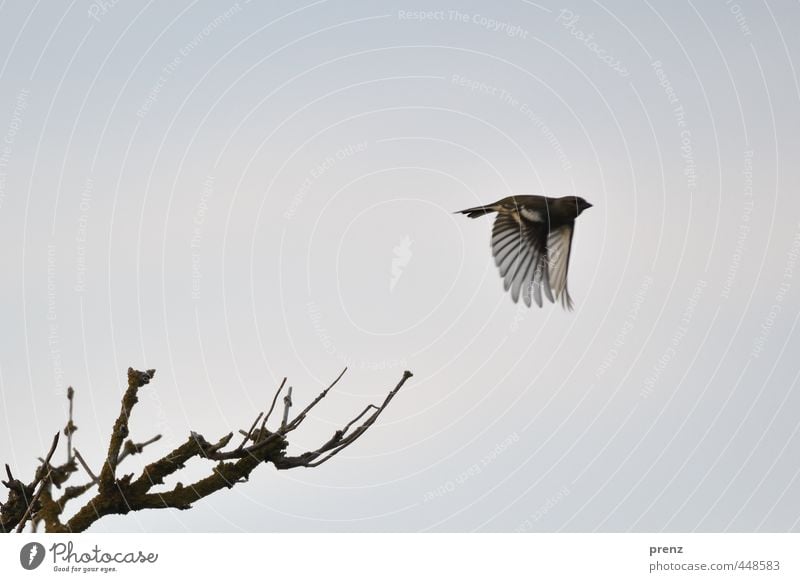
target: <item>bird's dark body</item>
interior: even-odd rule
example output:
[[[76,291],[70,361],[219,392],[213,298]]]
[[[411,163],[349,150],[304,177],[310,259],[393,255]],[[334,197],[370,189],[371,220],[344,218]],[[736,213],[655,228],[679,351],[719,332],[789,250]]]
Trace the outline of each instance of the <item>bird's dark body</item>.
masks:
[[[497,215],[493,228],[492,245],[496,263],[504,280],[505,290],[511,289],[513,301],[517,302],[521,294],[526,304],[530,306],[532,297],[540,307],[542,303],[542,291],[551,302],[559,298],[566,309],[572,309],[572,302],[567,289],[567,274],[575,219],[586,209],[592,206],[581,197],[570,196],[557,198],[533,195],[517,195],[504,198],[491,204],[458,211],[473,219],[496,211]]]
[[[541,212],[546,224],[551,228],[556,228],[572,223],[583,210],[591,206],[581,198],[570,196],[557,198],[533,195],[519,195],[504,198],[492,204],[463,210],[458,212],[465,214],[471,218],[475,218],[493,212],[514,212],[522,208],[526,208]]]

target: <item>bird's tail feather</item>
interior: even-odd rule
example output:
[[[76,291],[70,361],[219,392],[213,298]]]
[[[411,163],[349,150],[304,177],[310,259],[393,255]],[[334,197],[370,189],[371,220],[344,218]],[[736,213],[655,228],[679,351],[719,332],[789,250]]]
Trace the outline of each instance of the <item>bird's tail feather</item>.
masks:
[[[495,211],[495,208],[488,206],[479,206],[455,212],[465,214],[470,218],[476,218],[490,213]]]

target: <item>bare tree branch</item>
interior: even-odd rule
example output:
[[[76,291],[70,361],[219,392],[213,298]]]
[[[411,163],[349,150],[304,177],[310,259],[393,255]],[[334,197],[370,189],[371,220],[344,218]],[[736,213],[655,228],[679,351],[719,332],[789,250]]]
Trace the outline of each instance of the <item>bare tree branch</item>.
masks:
[[[29,519],[34,527],[43,522],[47,532],[82,532],[102,517],[112,514],[122,514],[147,508],[166,508],[189,509],[194,502],[215,492],[247,481],[252,471],[261,463],[270,462],[278,469],[319,466],[353,443],[371,426],[412,374],[408,370],[379,406],[370,404],[317,449],[294,456],[288,456],[286,434],[300,426],[310,412],[341,379],[346,369],[290,422],[288,417],[292,402],[292,386],[287,391],[281,425],[274,433],[266,426],[286,383],[285,377],[275,393],[268,411],[259,411],[248,431],[238,431],[244,437],[239,445],[226,451],[234,433],[230,432],[215,442],[208,442],[201,434],[192,432],[185,442],[161,458],[147,465],[137,477],[132,474],[118,476],[118,468],[124,459],[159,441],[161,434],[137,444],[129,438],[131,413],[138,400],[138,390],[154,377],[155,370],[139,371],[129,368],[127,388],[122,397],[121,409],[112,429],[106,456],[99,476],[95,475],[79,451],[73,447],[71,438],[76,428],[73,422],[74,389],[68,389],[69,419],[64,433],[67,437],[67,462],[59,467],[50,464],[58,443],[57,434],[33,481],[27,485],[13,476],[10,467],[6,466],[7,481],[1,482],[9,491],[7,502],[0,504],[0,532],[21,531]],[[154,491],[167,478],[179,472],[194,458],[216,462],[209,474],[188,485],[178,484],[166,491]],[[83,485],[66,487],[61,497],[53,498],[52,487],[58,488],[77,472],[80,464],[91,480]],[[68,502],[76,499],[95,488],[95,494],[65,522],[61,517]]]
[[[121,410],[112,430],[106,461],[99,476],[99,486],[101,490],[108,491],[113,487],[116,477],[116,470],[123,441],[129,436],[129,429],[128,424],[131,412],[138,401],[138,389],[149,383],[155,374],[155,370],[150,370],[143,372],[128,368],[128,387],[123,396]]]
[[[35,480],[29,486],[14,477],[9,466],[6,463],[5,468],[8,481],[0,481],[9,491],[7,501],[0,506],[0,531],[5,532],[13,531],[27,510],[34,495],[35,487],[37,483]]]

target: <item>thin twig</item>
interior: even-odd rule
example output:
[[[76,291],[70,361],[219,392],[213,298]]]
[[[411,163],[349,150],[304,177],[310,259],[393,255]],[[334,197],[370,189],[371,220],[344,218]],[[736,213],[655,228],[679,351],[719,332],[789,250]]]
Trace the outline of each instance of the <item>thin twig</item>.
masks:
[[[22,532],[25,524],[40,496],[43,488],[46,486],[46,482],[50,472],[49,465],[58,443],[59,439],[59,433],[56,433],[47,456],[46,457],[42,469],[48,471],[39,477],[38,489],[31,500],[17,528],[17,533]]]
[[[295,417],[283,433],[292,432],[305,418],[309,411],[315,407],[339,381],[348,369],[346,366],[336,379],[315,398],[306,408]]]
[[[67,390],[67,396],[69,404],[69,414],[67,426],[66,426],[64,431],[67,437],[67,463],[72,462],[72,435],[76,428],[73,421],[73,412],[74,390],[72,386],[69,386]]]
[[[342,430],[342,434],[346,434],[350,427],[363,417],[370,409],[380,410],[376,405],[370,404],[356,417],[347,424]]]
[[[237,448],[237,450],[241,450],[250,439],[254,429],[264,413],[260,411],[258,415],[252,424],[249,430],[245,434],[244,431],[240,431],[240,433],[244,434],[244,438],[240,444]]]
[[[97,476],[93,473],[84,459],[77,449],[74,449],[74,454],[75,456],[86,472],[91,478],[93,483],[97,483],[99,481]]]
[[[274,396],[270,407],[261,424],[260,428],[260,432],[263,433],[270,416],[274,409],[278,398],[286,383],[287,379],[288,378],[284,377],[279,387]]]
[[[380,406],[370,405],[344,428],[335,432],[331,439],[315,451],[311,451],[295,457],[285,457],[274,463],[277,469],[290,469],[298,466],[311,467],[319,466],[349,446],[363,434],[377,419],[407,380],[413,376],[412,372],[406,371],[397,385],[389,392]],[[345,433],[353,423],[362,417],[371,408],[376,409],[354,432],[345,437]],[[324,453],[329,453],[321,459],[317,461]]]
[[[287,393],[283,400],[284,407],[283,417],[281,425],[281,432],[284,432],[286,428],[288,420],[289,411],[292,405],[292,386],[289,386]]]
[[[150,439],[141,443],[134,443],[130,440],[126,441],[122,451],[119,456],[117,462],[117,466],[121,463],[123,459],[130,455],[134,455],[142,452],[145,447],[156,442],[162,438],[162,434],[158,434]]]

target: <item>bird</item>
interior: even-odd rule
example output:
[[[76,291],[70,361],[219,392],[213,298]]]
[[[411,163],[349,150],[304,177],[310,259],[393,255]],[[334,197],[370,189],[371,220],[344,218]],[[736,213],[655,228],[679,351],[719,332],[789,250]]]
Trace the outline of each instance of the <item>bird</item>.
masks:
[[[532,298],[541,309],[543,304],[542,292],[552,304],[559,300],[565,310],[573,310],[573,303],[567,288],[567,277],[575,220],[583,211],[594,206],[579,196],[566,196],[557,198],[535,195],[511,195],[491,204],[456,211],[473,219],[493,212],[497,213],[493,226],[491,242],[495,262],[504,281],[505,292],[511,290],[511,297],[516,304],[521,296],[529,308]]]

